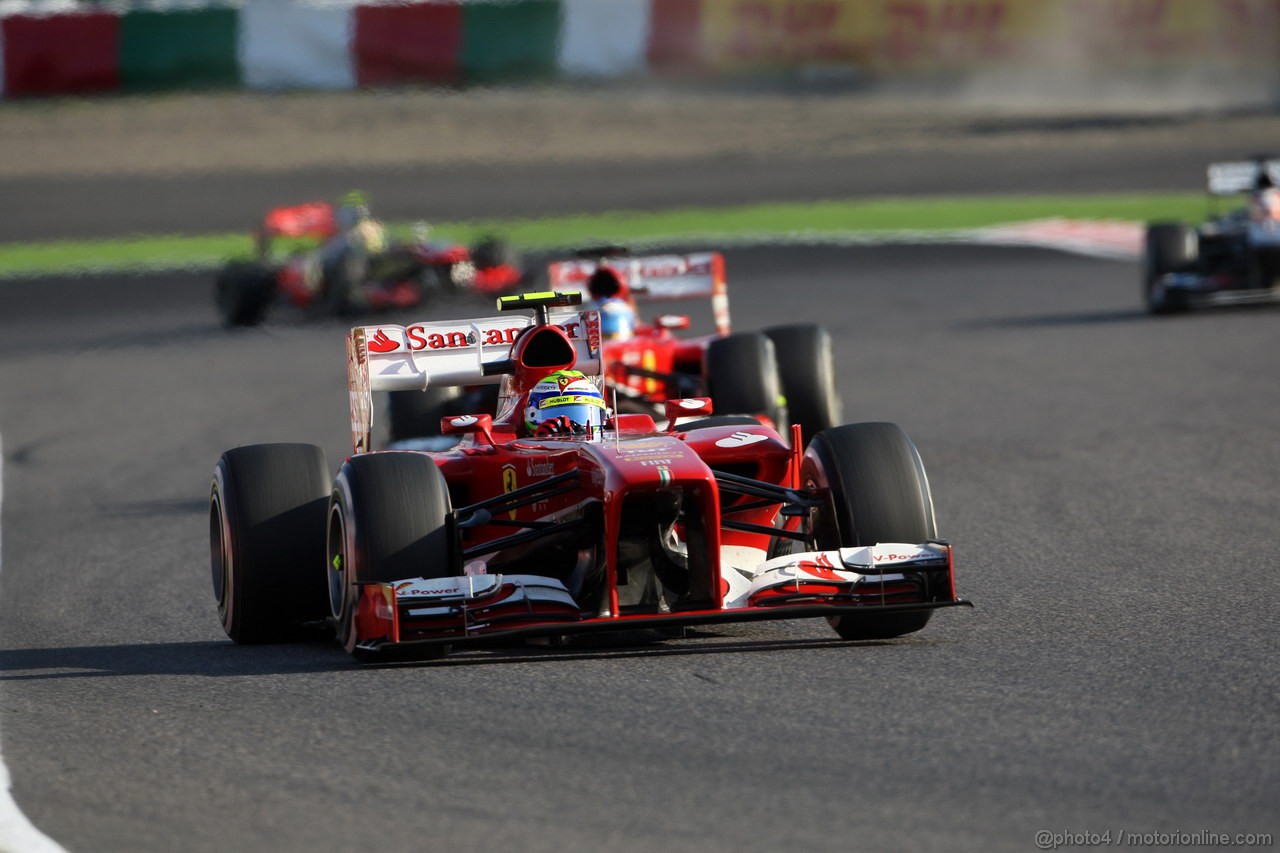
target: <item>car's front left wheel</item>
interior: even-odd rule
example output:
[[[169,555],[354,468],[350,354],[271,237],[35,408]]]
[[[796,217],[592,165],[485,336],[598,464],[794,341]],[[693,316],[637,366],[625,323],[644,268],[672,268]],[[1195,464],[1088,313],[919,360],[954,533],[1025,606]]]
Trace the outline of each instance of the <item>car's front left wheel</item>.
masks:
[[[450,577],[457,573],[447,520],[451,506],[446,480],[430,457],[419,453],[390,451],[355,455],[344,464],[336,479],[329,505],[326,568],[330,615],[344,648],[359,660],[377,660],[379,653],[360,647],[361,642],[380,639],[358,636],[356,617],[361,585],[410,579]],[[419,657],[442,657],[449,651],[447,646],[428,647]]]

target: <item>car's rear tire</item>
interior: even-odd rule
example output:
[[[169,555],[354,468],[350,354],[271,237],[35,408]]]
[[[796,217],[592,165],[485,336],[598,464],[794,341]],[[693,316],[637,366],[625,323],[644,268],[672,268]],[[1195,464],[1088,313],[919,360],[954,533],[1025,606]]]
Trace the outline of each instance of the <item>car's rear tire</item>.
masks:
[[[842,404],[836,386],[831,337],[825,329],[815,324],[797,324],[766,329],[765,333],[774,343],[778,368],[789,422],[802,426],[802,440],[807,441],[819,432],[839,424],[842,417]]]
[[[343,318],[353,316],[367,307],[364,288],[369,279],[371,257],[365,250],[349,246],[334,260],[324,272],[324,310],[331,316]]]
[[[451,507],[446,480],[430,457],[419,453],[381,452],[353,456],[344,464],[335,481],[329,505],[326,565],[329,613],[345,649],[359,660],[377,660],[379,654],[357,648],[355,613],[360,584],[416,578],[450,577],[458,573],[447,523]],[[449,651],[447,646],[427,647],[418,657],[442,657]]]
[[[822,550],[873,545],[880,542],[921,543],[938,537],[929,483],[917,449],[900,427],[890,423],[862,423],[835,427],[817,434],[809,443],[802,462],[801,481],[806,488],[830,497],[827,506],[814,512],[813,531],[817,547]],[[926,626],[932,611],[841,616],[830,619],[833,628],[845,639],[855,640],[892,638],[917,631]]]
[[[1164,284],[1163,277],[1167,274],[1193,271],[1199,258],[1199,242],[1197,229],[1178,223],[1160,223],[1149,225],[1146,231],[1143,276],[1143,296],[1148,312],[1154,314],[1167,314],[1185,311],[1190,307],[1187,293],[1170,289]]]
[[[441,419],[449,416],[472,414],[497,414],[499,385],[486,385],[475,388],[462,389],[455,386],[430,387],[423,391],[409,391],[389,392],[387,409],[388,417],[388,442],[395,442],[441,436]]]
[[[238,644],[284,641],[305,635],[304,623],[323,623],[327,610],[323,573],[325,524],[332,479],[322,449],[306,444],[268,444],[241,447],[225,452],[217,463],[210,493],[211,568],[214,592],[222,625],[228,636]]]
[[[500,238],[489,236],[479,240],[470,248],[470,258],[476,269],[485,270],[505,266],[520,268],[522,260],[517,250],[508,242]]]
[[[215,281],[215,302],[221,321],[228,327],[252,326],[260,324],[264,320],[270,306],[276,296],[277,286],[275,271],[266,265],[253,262],[231,262],[219,271]]]
[[[763,333],[740,333],[712,340],[706,349],[705,376],[714,411],[722,415],[764,415],[772,421],[780,433],[786,433],[787,417],[774,343]]]

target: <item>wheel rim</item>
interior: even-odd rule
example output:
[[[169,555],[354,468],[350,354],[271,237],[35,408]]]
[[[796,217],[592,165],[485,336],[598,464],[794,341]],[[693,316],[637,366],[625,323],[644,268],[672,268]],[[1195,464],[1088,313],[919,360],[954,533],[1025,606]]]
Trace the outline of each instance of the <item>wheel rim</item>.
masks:
[[[230,619],[232,586],[233,580],[229,530],[220,495],[215,487],[211,497],[210,514],[211,574],[215,597],[217,601],[219,616],[225,628],[230,625]]]
[[[819,457],[815,454],[805,460],[802,486],[805,491],[816,496],[825,495],[825,501],[823,505],[813,510],[810,517],[810,534],[813,539],[813,546],[822,550],[840,547],[840,536],[836,510],[828,476]]]
[[[1164,307],[1166,291],[1163,283],[1158,276],[1152,279],[1148,292],[1148,296],[1149,304],[1154,308]]]
[[[341,628],[346,611],[349,586],[348,580],[349,564],[345,521],[339,505],[335,503],[331,510],[329,528],[328,545],[326,553],[326,574],[331,614]]]

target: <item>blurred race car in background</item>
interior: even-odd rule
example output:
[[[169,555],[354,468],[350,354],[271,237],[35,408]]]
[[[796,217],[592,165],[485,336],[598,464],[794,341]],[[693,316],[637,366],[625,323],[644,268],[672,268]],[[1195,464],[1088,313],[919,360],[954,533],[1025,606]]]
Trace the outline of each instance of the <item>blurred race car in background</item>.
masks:
[[[411,242],[393,242],[379,236],[375,244],[343,238],[339,217],[330,203],[320,201],[270,210],[254,233],[255,259],[228,263],[218,272],[214,296],[221,319],[228,326],[253,326],[262,322],[273,305],[281,301],[311,315],[340,316],[418,305],[433,297],[462,292],[493,294],[510,292],[523,282],[524,273],[516,253],[500,239],[488,238],[470,247],[429,240],[423,227]]]
[[[1184,311],[1200,305],[1272,301],[1278,297],[1276,286],[1280,268],[1280,159],[1261,157],[1248,161],[1215,163],[1208,166],[1208,189],[1211,199],[1248,195],[1247,204],[1212,216],[1202,226],[1166,222],[1149,224],[1146,230],[1142,293],[1149,313],[1166,314]]]
[[[216,467],[209,500],[213,587],[223,628],[239,644],[297,638],[307,626],[332,628],[347,651],[361,661],[438,658],[455,646],[648,630],[679,637],[687,625],[824,616],[845,639],[891,638],[923,629],[935,609],[968,604],[956,596],[950,544],[938,539],[928,481],[917,448],[897,425],[885,423],[846,424],[814,435],[805,450],[754,418],[715,416],[708,398],[679,398],[664,404],[669,426],[661,432],[650,415],[609,412],[597,311],[579,309],[581,294],[545,293],[500,298],[501,311],[532,308],[537,315],[357,327],[347,337],[353,452],[333,479],[321,448],[303,444],[252,445],[224,452]],[[499,410],[447,417],[441,428],[462,438],[458,447],[444,452],[370,451],[374,391],[488,383],[499,385]]]
[[[732,332],[724,257],[718,252],[631,257],[623,247],[611,246],[580,250],[577,258],[548,264],[548,281],[553,292],[588,291],[601,312],[606,370],[620,410],[661,417],[666,399],[708,395],[719,413],[757,416],[786,436],[792,423],[800,425],[804,440],[842,420],[842,402],[836,386],[831,339],[826,329],[814,324],[786,324],[754,332]],[[388,407],[390,442],[438,437],[441,417],[465,411],[492,411],[492,391],[481,388],[440,389],[390,394]],[[637,315],[640,306],[692,300],[708,300],[714,332],[686,337],[676,335],[692,326],[689,315],[661,314],[646,322]]]

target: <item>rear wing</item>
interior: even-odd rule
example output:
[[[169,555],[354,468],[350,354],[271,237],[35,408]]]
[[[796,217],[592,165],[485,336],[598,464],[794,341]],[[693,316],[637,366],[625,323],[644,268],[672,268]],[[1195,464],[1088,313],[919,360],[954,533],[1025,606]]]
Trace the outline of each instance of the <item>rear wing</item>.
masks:
[[[334,235],[337,230],[335,216],[332,206],[326,202],[316,201],[289,207],[281,207],[270,210],[264,218],[262,229],[268,236],[296,237],[316,237],[325,238]]]
[[[504,377],[497,369],[508,360],[513,342],[522,330],[534,324],[535,318],[519,314],[477,319],[426,322],[407,325],[374,325],[353,328],[347,336],[348,376],[354,453],[370,451],[373,419],[372,391],[422,391],[429,387],[498,384]],[[600,324],[597,311],[561,307],[548,309],[548,321],[563,328],[578,353],[575,369],[596,377],[602,373]]]
[[[1234,195],[1253,191],[1266,186],[1280,186],[1280,159],[1258,159],[1253,161],[1222,162],[1209,165],[1207,172],[1209,193],[1216,195]]]
[[[683,255],[674,254],[639,257],[617,257],[600,260],[570,260],[551,263],[548,268],[550,285],[554,291],[585,291],[588,279],[601,265],[613,270],[621,277],[637,304],[702,299],[710,299],[717,331],[721,336],[729,334],[731,330],[724,259],[718,251]]]
[[[337,234],[337,223],[332,205],[321,200],[298,205],[271,209],[264,217],[262,223],[253,233],[256,249],[260,257],[266,256],[274,239],[284,238],[325,240]]]

